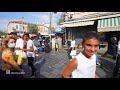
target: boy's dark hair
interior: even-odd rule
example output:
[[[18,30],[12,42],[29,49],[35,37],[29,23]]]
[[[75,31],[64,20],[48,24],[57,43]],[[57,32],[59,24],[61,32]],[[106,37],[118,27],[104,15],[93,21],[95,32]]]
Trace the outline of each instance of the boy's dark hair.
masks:
[[[20,37],[22,36],[18,35],[19,38],[22,38]]]
[[[29,34],[30,33],[24,33],[23,37],[24,36],[30,37]]]
[[[11,32],[10,35],[13,35],[11,34],[16,35],[18,34],[15,32]]]
[[[92,32],[87,32],[84,36],[82,41],[82,45],[86,40],[94,38],[98,40],[100,43],[100,40],[97,34],[98,33]]]

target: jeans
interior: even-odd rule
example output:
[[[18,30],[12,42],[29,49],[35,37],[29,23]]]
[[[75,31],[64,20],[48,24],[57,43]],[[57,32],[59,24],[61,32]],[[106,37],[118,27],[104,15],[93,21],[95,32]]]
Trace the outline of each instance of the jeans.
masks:
[[[71,47],[68,51],[68,58],[71,59],[72,59],[72,56],[70,54],[72,49]]]
[[[32,70],[32,74],[33,76],[36,69],[33,64],[34,60],[34,57],[28,57],[28,64],[31,68]]]
[[[96,57],[96,63],[100,63],[100,62],[97,56]]]
[[[115,78],[118,74],[120,66],[120,55],[117,56],[116,64],[113,71],[113,78]]]

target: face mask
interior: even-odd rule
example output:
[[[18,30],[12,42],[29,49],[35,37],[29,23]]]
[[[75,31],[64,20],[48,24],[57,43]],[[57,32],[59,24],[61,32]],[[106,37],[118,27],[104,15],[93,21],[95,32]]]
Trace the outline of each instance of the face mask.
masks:
[[[10,43],[9,48],[14,48],[15,47],[15,43]]]

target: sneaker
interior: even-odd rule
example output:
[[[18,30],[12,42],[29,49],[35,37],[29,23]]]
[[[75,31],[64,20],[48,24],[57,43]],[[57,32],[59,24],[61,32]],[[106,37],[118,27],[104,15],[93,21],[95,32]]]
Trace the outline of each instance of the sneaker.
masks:
[[[101,64],[100,63],[96,63],[96,66],[100,66]]]
[[[35,76],[38,72],[36,69],[32,72],[32,76]]]

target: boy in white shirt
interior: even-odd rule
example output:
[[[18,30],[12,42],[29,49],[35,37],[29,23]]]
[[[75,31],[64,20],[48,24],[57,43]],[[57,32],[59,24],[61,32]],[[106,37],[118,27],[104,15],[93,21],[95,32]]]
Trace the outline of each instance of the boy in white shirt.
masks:
[[[19,37],[16,42],[16,47],[15,45],[16,50],[15,51],[16,55],[19,55],[21,51],[22,50],[18,50],[23,48],[23,39],[20,37]]]
[[[27,33],[26,32],[23,36],[24,44],[24,46],[22,50],[26,52],[27,53],[28,61],[28,65],[31,67],[32,71],[32,77],[35,77],[35,73],[36,69],[33,64],[34,60],[34,55],[35,57],[34,52],[34,45],[33,41],[29,38],[29,34]]]

